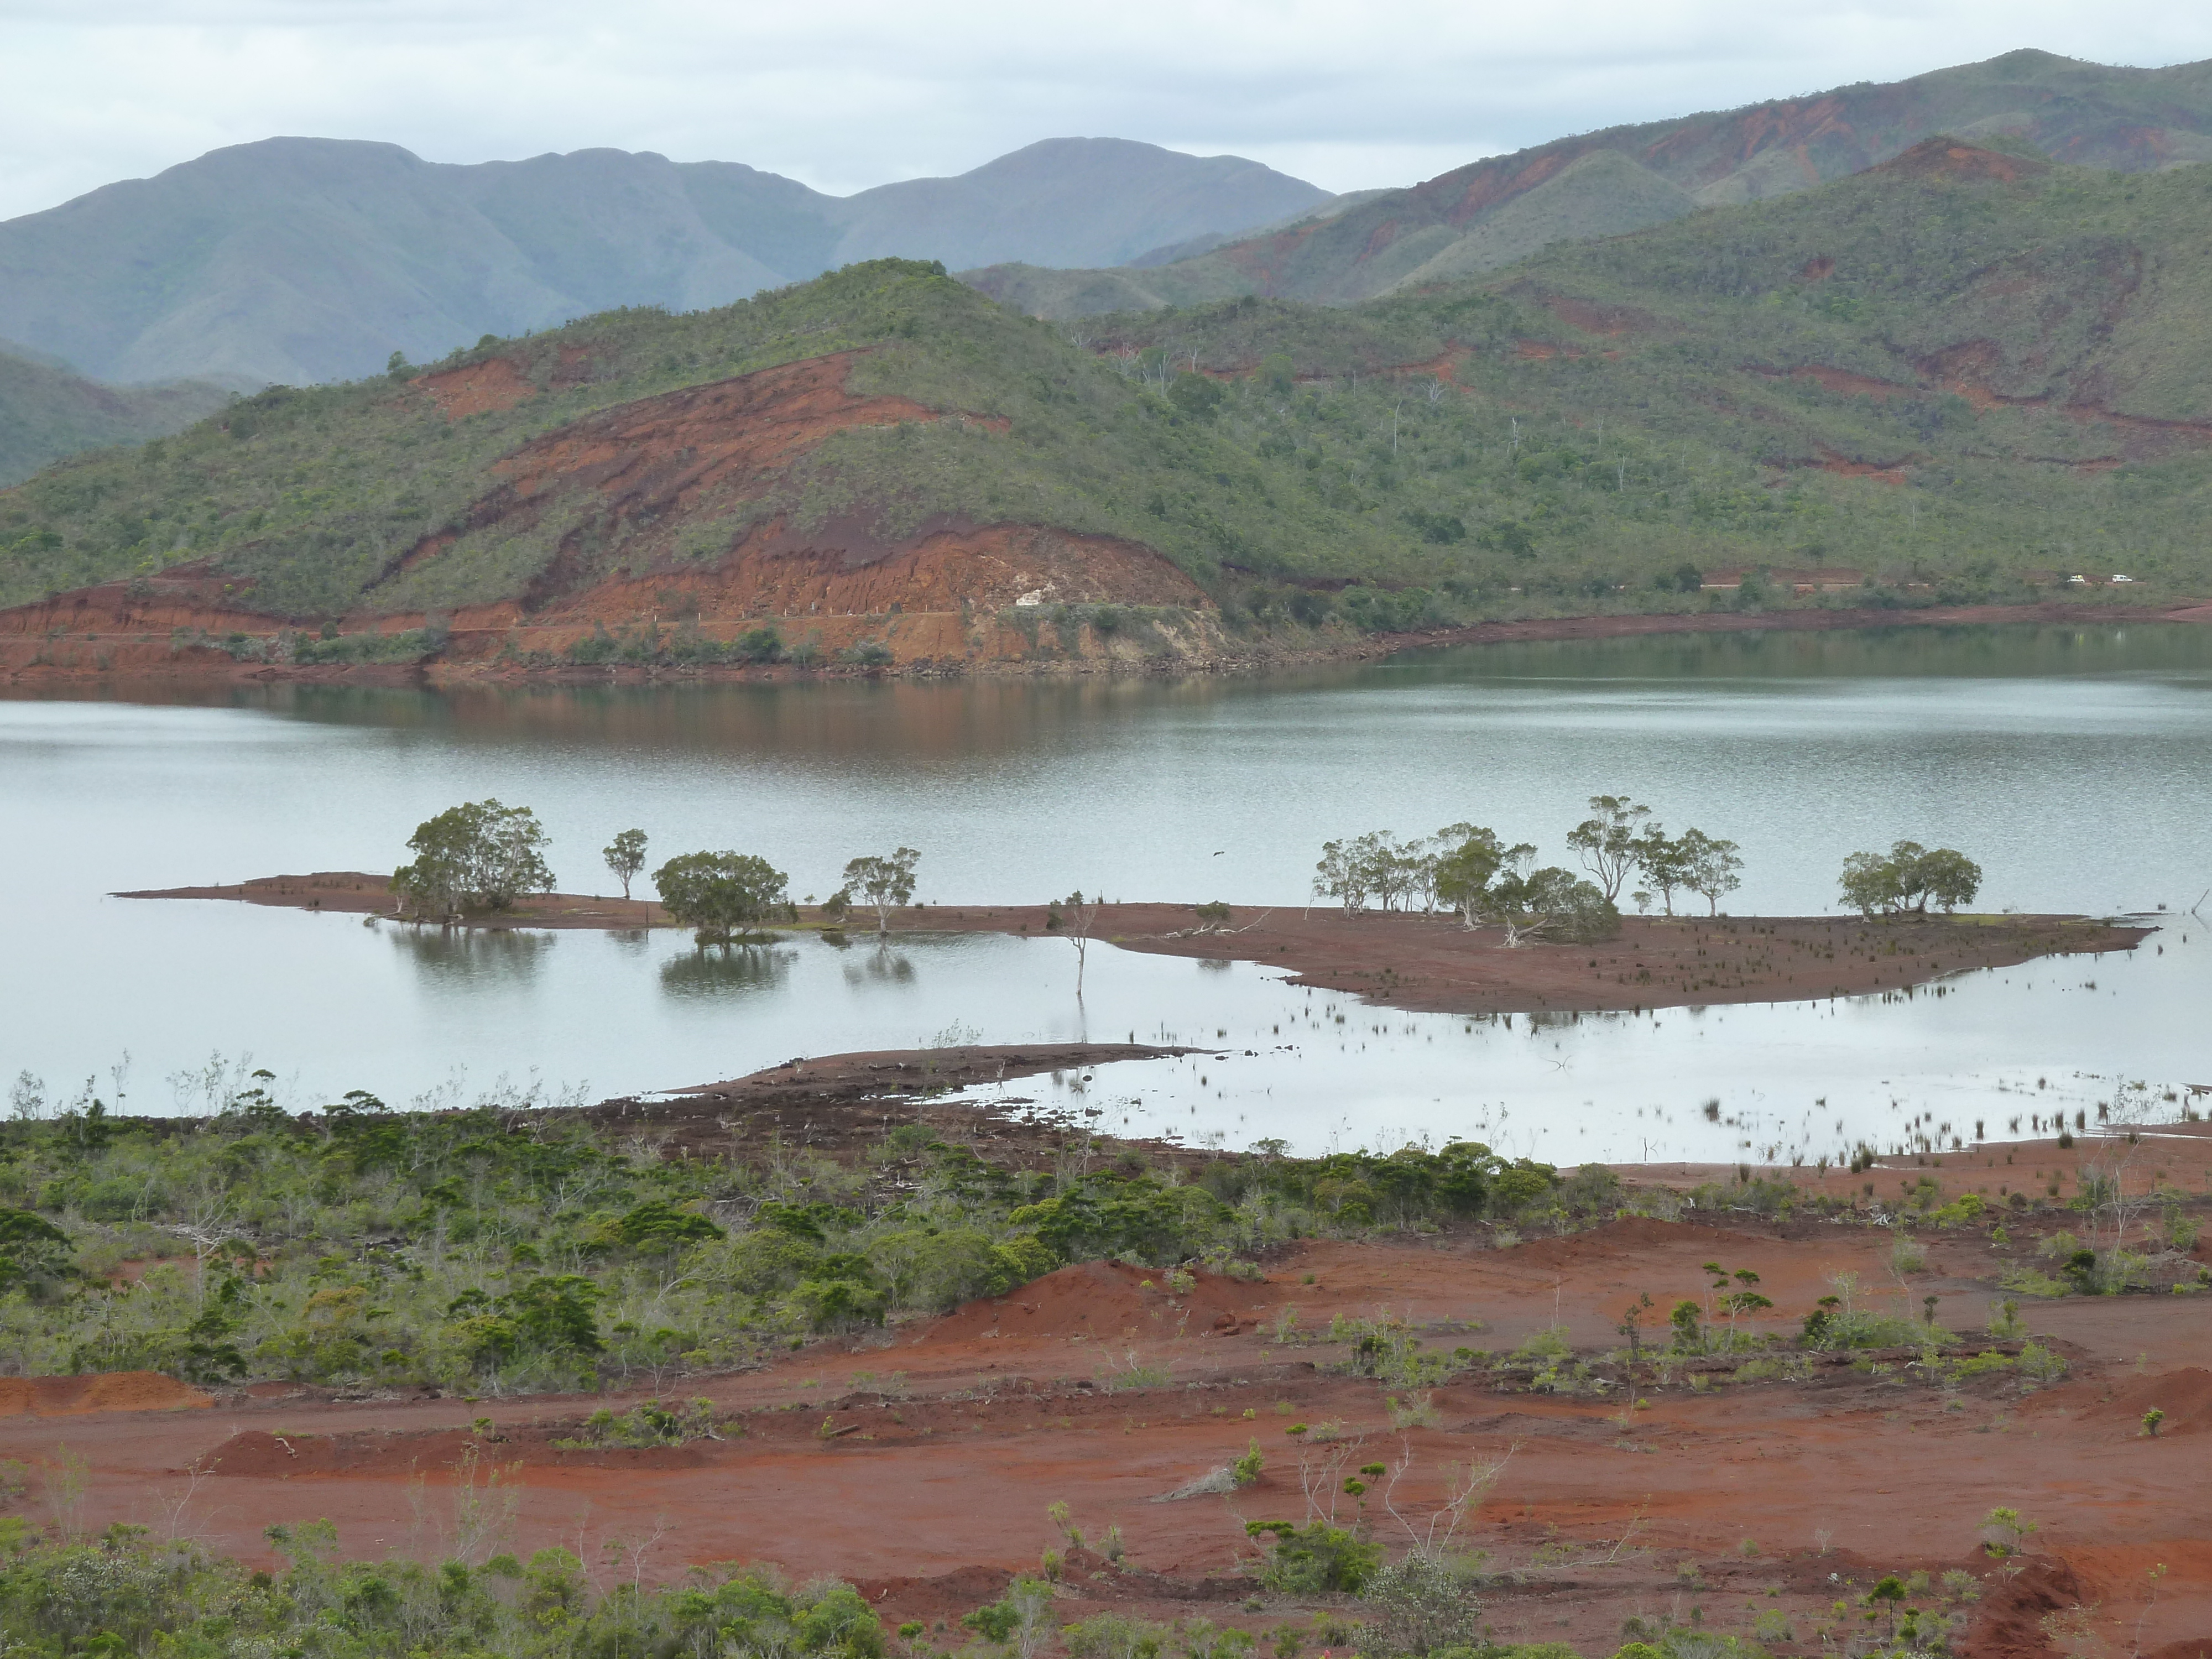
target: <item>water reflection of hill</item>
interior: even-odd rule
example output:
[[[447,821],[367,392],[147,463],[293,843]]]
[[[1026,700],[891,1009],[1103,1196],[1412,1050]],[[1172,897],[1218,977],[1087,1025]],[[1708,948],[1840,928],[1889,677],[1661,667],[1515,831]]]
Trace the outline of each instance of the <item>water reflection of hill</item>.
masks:
[[[865,680],[635,687],[472,687],[437,693],[382,687],[283,686],[253,694],[272,710],[326,724],[441,736],[452,741],[497,746],[571,744],[592,749],[915,763],[1041,750],[1056,754],[1091,748],[1136,720],[1166,711],[1281,690],[1300,684],[1342,684],[1358,670],[1337,669],[1256,681],[1201,676],[1182,680],[1097,678],[1074,682],[981,679],[951,684]]]
[[[1407,651],[1380,663],[1308,668],[1262,675],[954,682],[844,681],[714,685],[474,687],[443,692],[375,687],[289,685],[230,696],[319,723],[432,734],[465,744],[741,755],[811,762],[884,761],[903,769],[1027,755],[1058,759],[1115,747],[1133,723],[1301,691],[1528,680],[1682,682],[2037,678],[2055,675],[2201,673],[2212,667],[2212,629],[2148,622],[2134,625],[1902,627],[1852,631],[1691,634],[1626,639],[1532,641]]]

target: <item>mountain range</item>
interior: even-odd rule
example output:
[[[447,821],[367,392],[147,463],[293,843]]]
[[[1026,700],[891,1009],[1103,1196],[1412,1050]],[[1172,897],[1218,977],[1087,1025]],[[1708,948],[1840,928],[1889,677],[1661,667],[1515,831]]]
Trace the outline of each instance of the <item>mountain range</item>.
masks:
[[[25,359],[0,375],[0,485],[76,448],[169,430],[206,407],[216,389],[325,382],[380,372],[392,355],[428,361],[483,337],[513,337],[622,306],[698,310],[879,255],[936,259],[986,293],[1033,314],[1064,317],[1204,303],[1251,294],[1340,305],[1497,270],[1557,242],[1621,234],[1712,208],[1768,198],[1866,169],[1938,131],[2112,171],[2144,173],[2212,156],[2212,63],[2154,70],[2106,67],[2027,51],[1913,78],[1581,135],[1464,167],[1413,187],[1336,196],[1233,155],[1201,158],[1116,139],[1049,139],[951,179],[910,179],[839,198],[750,167],[603,149],[469,166],[431,163],[392,144],[286,137],[216,151],[149,179],[115,183],[55,209],[0,223],[0,351]],[[73,369],[90,381],[62,397],[52,375]]]
[[[878,259],[708,311],[617,310],[349,385],[264,390],[162,443],[65,460],[0,498],[0,672],[257,663],[410,662],[462,673],[831,657],[938,671],[1085,656],[1237,661],[1329,629],[1392,631],[1465,620],[1839,603],[1860,607],[2029,599],[2086,585],[2169,603],[2212,583],[2202,527],[2212,502],[2212,167],[2125,174],[1938,137],[1865,171],[1767,200],[1717,208],[1616,238],[1559,243],[1490,275],[1336,307],[1259,296],[1059,325],[997,304],[928,263]]]
[[[2138,173],[2212,159],[2212,61],[2161,69],[2113,68],[2027,50],[1892,83],[1860,83],[1813,95],[1588,133],[1467,165],[1408,189],[1376,192],[1334,214],[1264,234],[1192,246],[1179,260],[1144,262],[1146,269],[1038,270],[1018,264],[966,273],[984,292],[1036,314],[1062,316],[1196,304],[1251,293],[1339,305],[1498,270],[1558,241],[1617,235],[1714,208],[1771,198],[1868,169],[1939,133],[2020,148],[2073,165]]]
[[[150,179],[114,183],[54,209],[0,223],[0,337],[106,381],[216,380],[244,389],[351,379],[383,370],[390,354],[433,359],[487,335],[518,335],[617,307],[709,307],[885,253],[970,266],[1014,260],[1041,265],[1114,265],[1163,245],[1267,224],[1330,200],[1316,187],[1237,156],[1198,157],[1115,138],[1060,138],[1031,145],[956,178],[905,180],[840,198],[735,162],[674,163],[657,155],[599,149],[470,166],[430,163],[391,143],[276,137],[213,152]]]

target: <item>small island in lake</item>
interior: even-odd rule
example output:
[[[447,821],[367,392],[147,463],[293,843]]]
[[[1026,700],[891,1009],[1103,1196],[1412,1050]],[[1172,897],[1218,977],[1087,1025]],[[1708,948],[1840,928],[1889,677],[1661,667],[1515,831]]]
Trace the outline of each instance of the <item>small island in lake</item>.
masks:
[[[1870,921],[1850,915],[1623,917],[1617,937],[1591,944],[1527,940],[1509,949],[1498,927],[1464,927],[1455,916],[1398,912],[1346,916],[1333,908],[1203,907],[1163,902],[1098,904],[1087,937],[1122,949],[1206,960],[1251,962],[1286,969],[1290,981],[1357,995],[1380,1006],[1462,1014],[1595,1012],[1823,999],[1917,990],[1975,969],[2011,966],[2047,957],[2134,949],[2150,928],[2076,915],[1914,915]],[[222,900],[288,908],[394,918],[398,904],[386,877],[356,871],[261,878],[240,883],[118,894],[118,897]],[[506,909],[471,915],[456,926],[631,931],[678,926],[657,902],[560,893],[524,895]],[[890,915],[884,940],[931,934],[993,933],[1050,941],[1070,930],[1057,905],[903,906]],[[781,932],[811,932],[856,943],[877,936],[873,926],[802,905]]]

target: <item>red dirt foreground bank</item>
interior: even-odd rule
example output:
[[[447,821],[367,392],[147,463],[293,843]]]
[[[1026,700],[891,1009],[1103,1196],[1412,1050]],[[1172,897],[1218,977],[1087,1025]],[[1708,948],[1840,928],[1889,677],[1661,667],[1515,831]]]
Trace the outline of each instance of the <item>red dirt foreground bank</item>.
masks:
[[[1866,1626],[1856,1598],[1888,1573],[1907,1580],[1911,1603],[1964,1616],[1950,1651],[1990,1659],[2086,1654],[2197,1656],[2212,1626],[2212,1291],[2023,1302],[2029,1341],[1983,1336],[1999,1272],[2033,1255],[2038,1216],[1923,1233],[1924,1266],[1896,1274],[1884,1226],[1686,1210],[1679,1222],[1639,1217],[1528,1243],[1479,1227],[1408,1242],[1303,1242],[1262,1262],[1256,1279],[1090,1263],[1064,1267],[1005,1297],[804,1349],[750,1374],[687,1379],[666,1393],[714,1401],[720,1437],[649,1449],[575,1449],[580,1419],[651,1392],[514,1400],[363,1397],[267,1383],[185,1412],[175,1389],[135,1410],[0,1419],[0,1453],[41,1467],[67,1448],[90,1465],[82,1524],[158,1523],[258,1561],[266,1525],[330,1517],[348,1554],[440,1557],[494,1468],[516,1509],[504,1548],[646,1544],[643,1571],[665,1580],[692,1563],[747,1559],[855,1579],[886,1621],[956,1620],[1060,1550],[1058,1624],[1109,1611],[1271,1631],[1360,1616],[1358,1605],[1274,1596],[1253,1579],[1246,1520],[1304,1520],[1316,1504],[1399,1551],[1473,1469],[1494,1472],[1468,1508],[1455,1543],[1486,1557],[1485,1615],[1496,1638],[1609,1655],[1645,1620],[1758,1638],[1778,1654],[1834,1653]],[[1634,1299],[1705,1301],[1710,1261],[1759,1273],[1773,1333],[1788,1333],[1841,1273],[1856,1273],[1861,1300],[1917,1320],[1932,1297],[1938,1322],[1966,1338],[1941,1365],[1911,1350],[1630,1363],[1616,1327]],[[1338,1319],[1408,1326],[1436,1355],[1463,1351],[1446,1382],[1419,1388],[1355,1374]],[[1983,1516],[2002,1505],[2039,1524],[2023,1559],[2001,1563],[1983,1552]],[[1249,1486],[1170,1497],[1258,1445],[1264,1467]],[[1558,1363],[1491,1364],[1539,1337]],[[1086,1542],[1074,1549],[1046,1511],[1061,1502]],[[1342,1481],[1370,1463],[1387,1466],[1357,1500]],[[2193,1282],[2204,1250],[2160,1273]],[[1117,1562],[1099,1553],[1114,1527],[1126,1550]]]
[[[2077,916],[1966,915],[1868,922],[1855,917],[1628,918],[1616,940],[1586,945],[1532,944],[1506,950],[1497,928],[1466,929],[1451,917],[1396,915],[1345,918],[1331,909],[1243,908],[1224,922],[1201,922],[1192,906],[1126,902],[1103,906],[1092,937],[1131,951],[1207,959],[1252,961],[1289,969],[1291,982],[1358,994],[1377,1006],[1456,1013],[1598,1011],[1816,999],[1905,991],[1966,970],[2013,965],[2046,956],[2132,949],[2150,930]],[[386,878],[358,872],[263,878],[239,884],[124,893],[119,897],[220,900],[313,910],[392,915],[396,907]],[[471,927],[623,930],[672,926],[657,902],[556,894],[528,896],[510,911],[471,919]],[[1047,940],[1056,934],[1056,916],[1046,906],[916,907],[895,917],[894,933],[996,933]],[[817,910],[803,910],[799,926],[819,931],[834,926]]]

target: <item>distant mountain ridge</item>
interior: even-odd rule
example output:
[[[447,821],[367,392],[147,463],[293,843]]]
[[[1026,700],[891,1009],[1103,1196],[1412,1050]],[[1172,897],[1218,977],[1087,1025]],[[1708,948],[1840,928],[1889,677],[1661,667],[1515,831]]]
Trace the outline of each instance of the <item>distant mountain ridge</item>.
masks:
[[[393,349],[422,361],[489,335],[514,335],[626,305],[697,310],[889,252],[965,267],[1006,261],[1109,266],[1164,245],[1272,223],[1332,199],[1321,189],[1237,156],[1197,157],[1117,138],[1047,139],[955,178],[896,182],[841,199],[738,163],[674,163],[659,155],[600,149],[468,166],[428,162],[393,144],[281,137],[214,151],[148,179],[120,181],[49,210],[0,223],[0,340],[61,357],[102,380],[214,378],[243,388],[354,378],[380,369]]]
[[[2103,66],[2026,50],[1891,83],[1859,83],[1818,94],[1587,133],[1471,164],[1407,189],[1382,192],[1337,214],[1242,238],[1144,270],[1040,270],[1012,265],[963,273],[979,289],[1033,314],[1060,316],[1193,305],[1251,295],[1341,305],[1500,269],[1556,242],[1622,234],[1710,208],[1766,199],[1868,169],[1939,133],[2033,150],[2061,162],[2136,173],[2212,159],[2212,61],[2157,70]]]
[[[228,395],[222,387],[202,382],[179,382],[152,386],[112,386],[89,380],[58,361],[0,351],[0,489],[28,477],[58,459],[88,449],[138,442],[180,430],[224,404]]]

